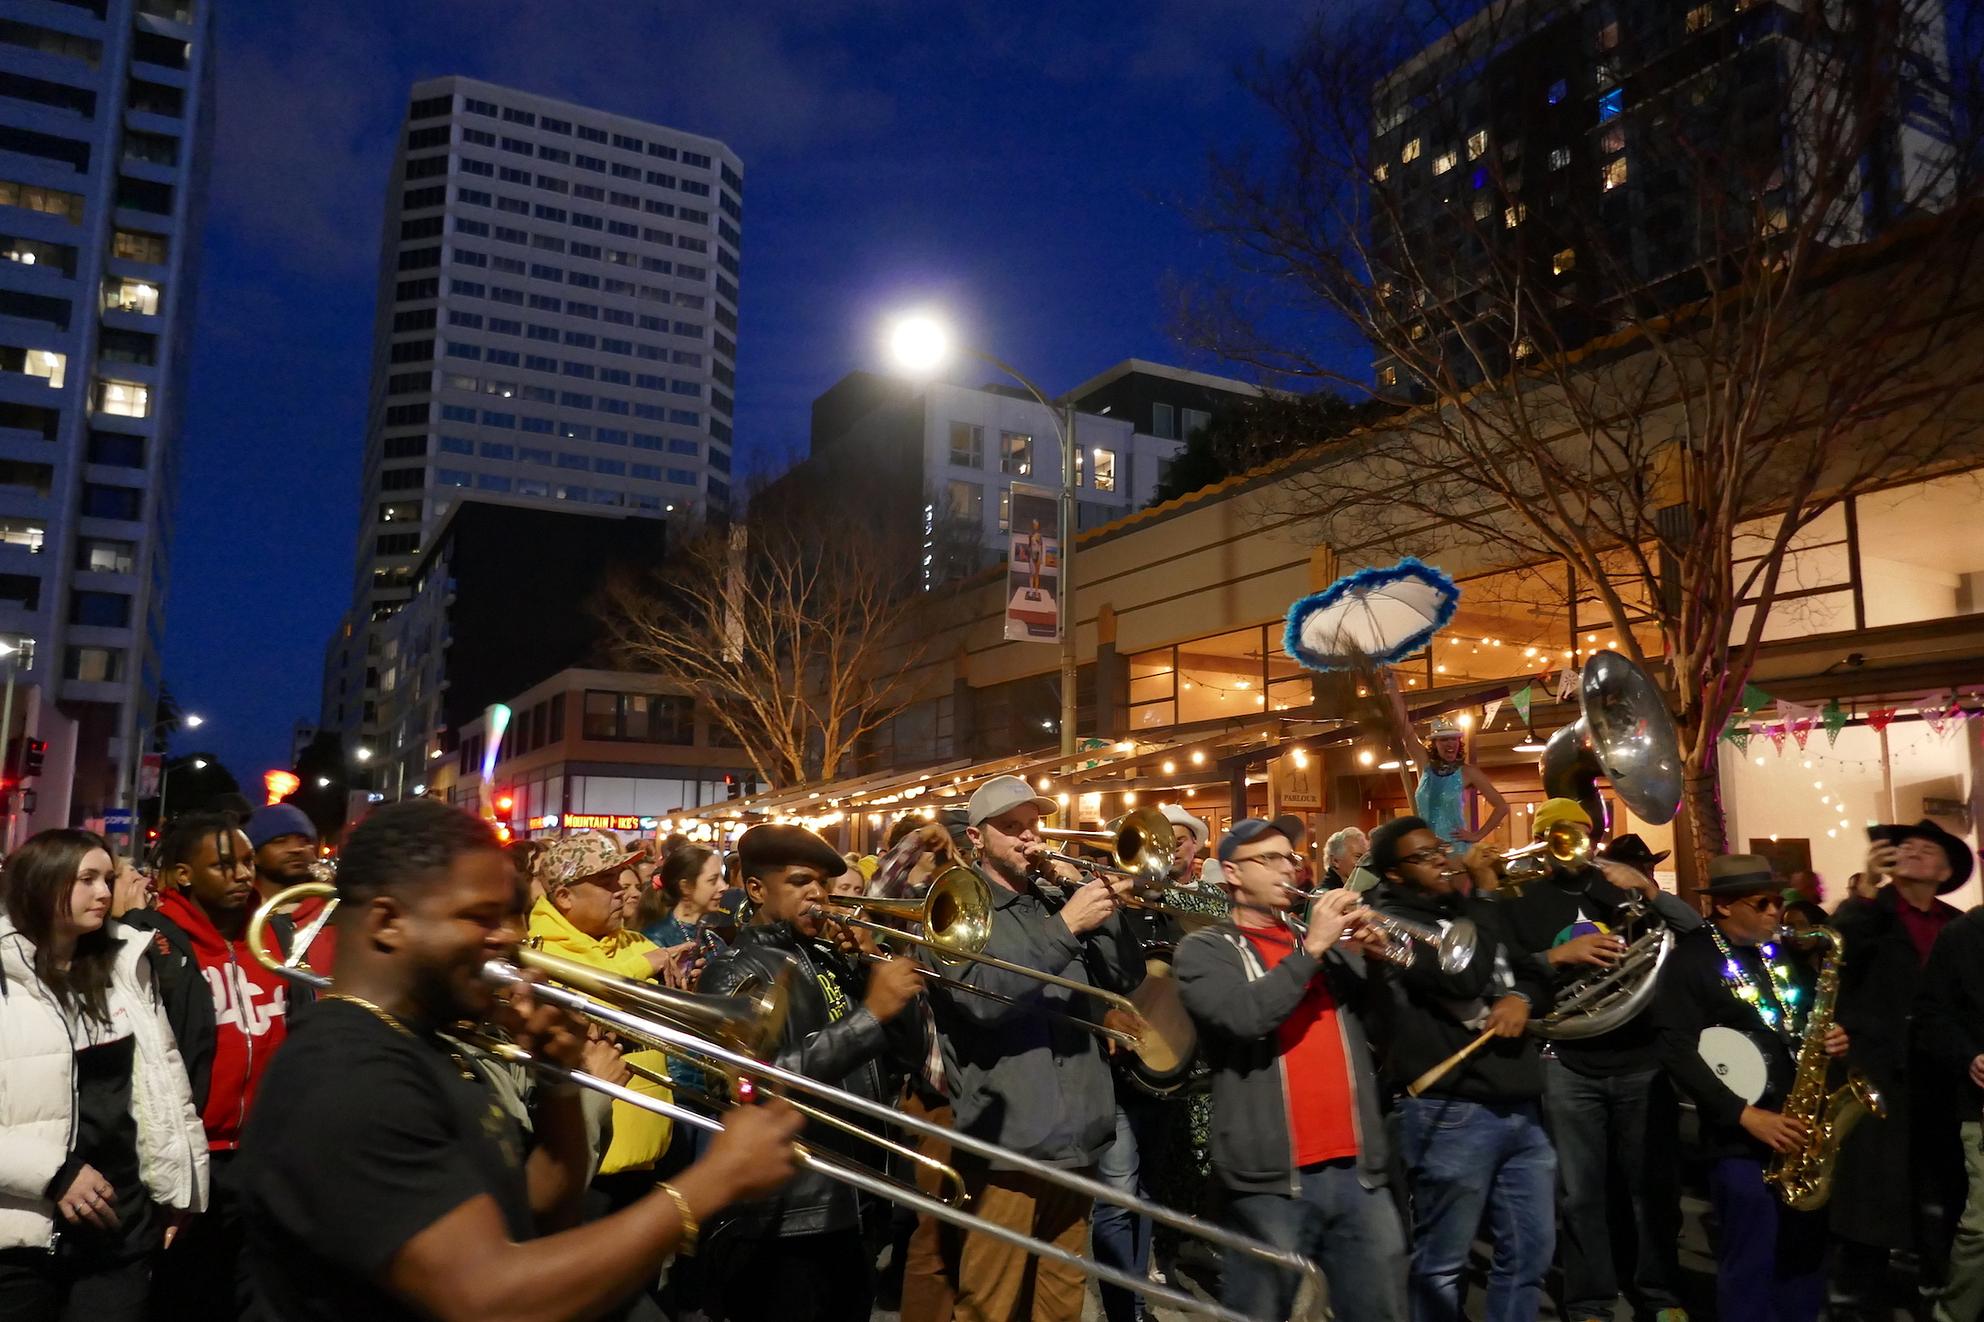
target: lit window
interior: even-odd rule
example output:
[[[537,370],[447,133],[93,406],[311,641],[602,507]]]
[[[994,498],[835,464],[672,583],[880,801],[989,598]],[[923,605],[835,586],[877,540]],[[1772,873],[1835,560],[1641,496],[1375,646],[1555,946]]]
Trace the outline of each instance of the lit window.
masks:
[[[1615,126],[1604,133],[1600,139],[1599,150],[1602,155],[1614,155],[1623,151],[1625,146],[1624,134],[1622,128]]]
[[[1010,489],[1001,489],[999,493],[998,518],[998,531],[1003,534],[1010,532],[1010,519],[1011,493]]]
[[[1515,358],[1519,361],[1525,360],[1533,356],[1535,352],[1535,346],[1533,341],[1526,336],[1517,341],[1514,350]]]
[[[1376,167],[1374,173],[1374,178],[1376,182],[1382,183],[1387,181],[1389,176],[1389,163],[1379,163]]]
[[[1707,28],[1715,17],[1713,4],[1703,4],[1690,9],[1687,13],[1685,19],[1686,30],[1691,33],[1699,32]]]
[[[1480,158],[1487,150],[1487,130],[1477,130],[1468,137],[1466,144],[1467,158],[1471,161]]]
[[[971,468],[983,468],[983,427],[954,421],[950,427],[950,461],[953,465]]]
[[[1615,21],[1601,28],[1596,35],[1596,46],[1599,51],[1611,51],[1617,48],[1620,36],[1619,24]]]
[[[111,415],[141,418],[148,416],[149,408],[149,388],[139,383],[105,380],[99,383],[98,411]]]
[[[157,287],[147,282],[128,278],[113,278],[105,287],[104,306],[106,310],[130,312],[148,316],[157,315],[159,294]]]
[[[1450,150],[1437,156],[1433,164],[1433,172],[1435,176],[1443,175],[1454,168],[1458,161],[1458,153]]]
[[[1417,321],[1410,328],[1409,338],[1415,342],[1421,340],[1425,336],[1427,329],[1424,321]]]
[[[1602,174],[1604,189],[1608,191],[1624,184],[1628,177],[1628,161],[1623,155],[1605,163]]]
[[[1472,205],[1472,214],[1474,219],[1479,220],[1487,219],[1492,209],[1491,200],[1484,194],[1479,194],[1474,197]]]
[[[1033,460],[1033,439],[1030,435],[1003,431],[1001,438],[1001,472],[1021,476],[1030,476]]]
[[[1116,490],[1116,453],[1112,450],[1097,447],[1093,450],[1094,464],[1094,489],[1098,491],[1112,492]]]
[[[66,355],[56,351],[41,349],[23,349],[0,347],[0,372],[18,373],[44,379],[51,388],[60,388],[65,383]]]
[[[1567,95],[1567,80],[1559,79],[1550,85],[1547,92],[1547,102],[1551,105],[1556,105],[1562,102]]]
[[[1526,204],[1518,203],[1506,208],[1504,212],[1504,223],[1506,228],[1514,228],[1521,224],[1526,218]]]
[[[1381,385],[1388,387],[1396,387],[1398,380],[1398,373],[1395,366],[1387,366],[1380,369],[1378,376]]]
[[[1575,266],[1576,256],[1574,248],[1566,248],[1554,254],[1552,260],[1552,266],[1553,274],[1562,274],[1573,270]]]
[[[1401,163],[1409,163],[1418,159],[1421,153],[1421,139],[1415,138],[1406,143],[1401,152]]]
[[[1551,170],[1561,169],[1568,165],[1570,158],[1570,153],[1568,147],[1558,147],[1551,150],[1548,159],[1548,165]]]
[[[1613,88],[1602,95],[1598,101],[1598,118],[1600,122],[1605,122],[1619,115],[1623,109],[1624,88]]]

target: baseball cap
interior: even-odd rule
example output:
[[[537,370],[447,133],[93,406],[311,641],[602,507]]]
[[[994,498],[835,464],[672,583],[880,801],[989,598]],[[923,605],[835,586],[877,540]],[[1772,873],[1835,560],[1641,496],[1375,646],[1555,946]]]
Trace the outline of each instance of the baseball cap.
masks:
[[[532,860],[532,874],[546,888],[618,870],[631,864],[642,856],[644,851],[640,848],[628,849],[610,835],[602,831],[588,830],[576,832],[545,843]]]
[[[1055,800],[1036,794],[1031,785],[1019,776],[1001,775],[990,778],[975,790],[966,806],[969,826],[978,826],[1023,804],[1030,803],[1044,815],[1058,811],[1058,805]]]
[[[1269,834],[1283,834],[1276,824],[1267,820],[1250,818],[1235,821],[1221,841],[1217,851],[1218,860],[1223,864],[1232,862],[1232,857],[1238,848],[1258,840]]]

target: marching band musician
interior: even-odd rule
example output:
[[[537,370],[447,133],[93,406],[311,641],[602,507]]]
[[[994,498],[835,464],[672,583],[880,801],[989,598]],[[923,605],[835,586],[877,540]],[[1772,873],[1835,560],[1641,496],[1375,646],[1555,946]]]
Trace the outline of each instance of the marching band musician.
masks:
[[[1231,922],[1191,933],[1178,946],[1176,970],[1184,1003],[1201,1030],[1201,1046],[1213,1070],[1211,1156],[1215,1175],[1231,1193],[1233,1217],[1244,1232],[1317,1261],[1331,1285],[1331,1307],[1342,1322],[1403,1322],[1406,1316],[1404,1236],[1388,1185],[1385,1129],[1364,1019],[1375,993],[1361,948],[1338,941],[1360,914],[1360,896],[1343,888],[1325,892],[1310,905],[1307,932],[1298,938],[1280,915],[1296,905],[1296,858],[1289,839],[1270,822],[1250,818],[1233,824],[1217,852],[1231,907]],[[1235,1253],[1226,1262],[1222,1303],[1256,1317],[1291,1317],[1298,1284],[1292,1274]]]
[[[943,1049],[943,1069],[957,1128],[1056,1167],[1090,1171],[1114,1137],[1114,1086],[1101,1039],[1064,1021],[970,993],[937,987],[931,993]],[[1075,887],[1059,905],[1032,877],[1037,854],[1046,848],[1035,827],[1058,806],[1017,776],[989,778],[967,802],[968,838],[978,857],[977,869],[990,888],[994,910],[985,955],[1082,982],[1097,976],[1126,991],[1142,974],[1142,957],[1118,914],[1127,879],[1095,879]],[[939,1232],[943,1261],[954,1282],[957,1322],[1060,1322],[1080,1316],[1087,1281],[1082,1273],[982,1235],[964,1235],[945,1225]],[[1032,1175],[961,1154],[953,1162],[964,1178],[971,1207],[979,1216],[1079,1254],[1086,1243],[1091,1200]],[[1078,993],[969,961],[947,975],[974,986],[1066,1013],[1094,1014]]]
[[[1610,1319],[1620,1287],[1612,1250],[1613,1169],[1616,1165],[1633,1217],[1634,1261],[1629,1291],[1636,1306],[1653,1315],[1681,1308],[1675,1246],[1679,1230],[1679,1193],[1670,1176],[1678,1108],[1661,1071],[1651,1020],[1642,1013],[1601,1034],[1552,1042],[1545,1052],[1544,1077],[1550,1130],[1558,1148],[1558,1180],[1561,1197],[1565,1313],[1570,1322]],[[1501,898],[1519,949],[1531,953],[1556,988],[1616,965],[1627,947],[1621,933],[1630,904],[1638,903],[1679,934],[1701,927],[1702,917],[1685,902],[1661,889],[1651,874],[1655,858],[1638,835],[1625,835],[1587,863],[1567,863],[1548,855],[1548,875]],[[1553,798],[1538,806],[1531,827],[1538,842],[1555,826],[1571,824],[1593,832],[1588,811],[1574,799]]]
[[[1770,1155],[1794,1152],[1810,1137],[1801,1123],[1775,1109],[1792,1085],[1812,984],[1772,941],[1782,912],[1781,881],[1760,855],[1728,855],[1711,860],[1702,894],[1712,905],[1707,923],[1677,940],[1651,1010],[1662,1066],[1695,1103],[1710,1164],[1710,1194],[1718,1225],[1716,1286],[1719,1317],[1767,1322],[1813,1322],[1824,1303],[1823,1257],[1826,1240],[1825,1214],[1784,1208],[1763,1179]],[[1762,1057],[1752,1072],[1762,1075],[1762,1090],[1753,1104],[1731,1088],[1743,1071],[1721,1056],[1715,1066],[1702,1054],[1705,1030],[1730,1029]],[[1825,1050],[1832,1058],[1845,1054],[1848,1036],[1835,1022],[1824,1037]]]
[[[458,1021],[507,1020],[515,1043],[565,1065],[579,1064],[588,1038],[583,1024],[520,993],[502,1010],[479,972],[484,961],[513,953],[523,927],[514,869],[487,824],[430,798],[382,806],[350,832],[338,877],[338,981],[296,1028],[269,1070],[242,1146],[250,1317],[282,1321],[506,1318],[524,1322],[594,1316],[641,1289],[675,1251],[693,1251],[702,1225],[733,1201],[770,1192],[790,1176],[799,1115],[781,1104],[732,1110],[706,1155],[678,1177],[602,1220],[574,1228],[591,1163],[576,1087],[539,1088],[534,1151],[523,1153],[516,1129],[483,1078],[440,1031]]]
[[[822,838],[799,826],[766,824],[751,827],[739,840],[743,882],[756,914],[734,945],[710,959],[698,990],[708,994],[735,995],[748,983],[768,985],[788,966],[797,966],[775,1064],[886,1105],[896,1099],[895,1076],[880,1063],[885,1053],[911,1063],[922,1054],[918,1018],[904,1013],[921,990],[922,980],[911,960],[896,959],[865,966],[845,956],[828,935],[830,923],[820,906],[828,881],[848,871],[845,861]],[[804,1171],[771,1198],[736,1206],[711,1232],[705,1257],[729,1322],[867,1322],[875,1290],[861,1230],[860,1194],[847,1184]],[[825,1127],[805,1136],[808,1146],[862,1161],[874,1150]]]
[[[1459,871],[1449,865],[1449,848],[1423,819],[1407,816],[1386,822],[1371,833],[1369,867],[1381,880],[1369,897],[1378,910],[1442,932],[1462,917],[1476,925],[1477,938],[1469,962],[1451,971],[1442,968],[1437,950],[1414,941],[1411,963],[1390,978],[1395,1009],[1386,1068],[1396,1093],[1485,1034],[1496,1038],[1424,1087],[1425,1095],[1399,1098],[1400,1155],[1409,1178],[1412,1233],[1410,1289],[1416,1322],[1457,1322],[1462,1316],[1463,1281],[1472,1242],[1485,1214],[1493,1247],[1483,1315],[1487,1322],[1523,1322],[1536,1318],[1554,1245],[1556,1156],[1542,1118],[1543,1067],[1537,1047],[1526,1031],[1532,1010],[1549,1006],[1548,976],[1520,954],[1507,927],[1507,906],[1463,896]],[[1491,880],[1492,860],[1473,850],[1463,859],[1477,884]]]

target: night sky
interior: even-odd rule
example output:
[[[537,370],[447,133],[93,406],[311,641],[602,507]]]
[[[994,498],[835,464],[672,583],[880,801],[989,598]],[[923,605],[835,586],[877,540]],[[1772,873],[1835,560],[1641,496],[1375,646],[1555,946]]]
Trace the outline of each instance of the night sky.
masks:
[[[1059,391],[1130,355],[1220,370],[1184,354],[1172,338],[1173,285],[1217,269],[1225,254],[1190,225],[1211,151],[1258,138],[1266,127],[1236,73],[1256,52],[1280,52],[1295,36],[1300,9],[1286,0],[1149,0],[1145,3],[942,4],[900,0],[763,0],[723,6],[632,0],[339,0],[339,4],[220,4],[217,125],[166,632],[166,681],[185,707],[209,719],[197,746],[215,750],[245,783],[286,762],[291,723],[318,716],[322,648],[349,596],[382,199],[395,131],[414,80],[457,73],[720,137],[744,158],[746,182],[736,446],[743,471],[775,470],[804,449],[810,400],[850,368],[879,367],[878,328],[888,309],[914,303],[948,307],[971,340]]]

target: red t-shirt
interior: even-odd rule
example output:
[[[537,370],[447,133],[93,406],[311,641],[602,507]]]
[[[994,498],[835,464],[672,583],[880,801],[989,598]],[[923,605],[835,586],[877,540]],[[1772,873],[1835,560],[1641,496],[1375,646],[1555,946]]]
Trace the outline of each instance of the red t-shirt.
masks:
[[[1303,999],[1275,1031],[1287,1083],[1292,1161],[1298,1167],[1357,1156],[1359,1148],[1354,1101],[1336,1006],[1324,979],[1314,978]],[[1269,929],[1242,929],[1270,971],[1294,948],[1288,932]]]
[[[1925,966],[1938,935],[1954,914],[1950,907],[1933,902],[1928,910],[1921,910],[1897,895],[1896,908],[1902,924],[1918,953],[1918,963]]]

